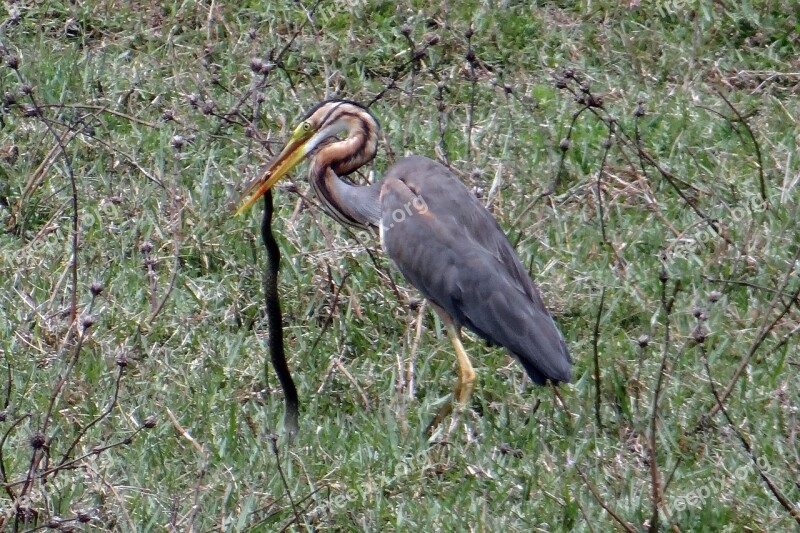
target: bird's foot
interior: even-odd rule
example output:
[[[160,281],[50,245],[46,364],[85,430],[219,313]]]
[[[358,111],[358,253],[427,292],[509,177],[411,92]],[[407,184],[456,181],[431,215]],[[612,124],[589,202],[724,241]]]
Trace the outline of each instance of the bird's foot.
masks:
[[[469,402],[475,384],[476,376],[474,372],[471,367],[466,371],[460,372],[459,378],[456,384],[452,397],[443,405],[427,427],[424,434],[430,439],[434,436],[434,431],[449,415],[453,414],[452,420],[446,435],[451,433]]]

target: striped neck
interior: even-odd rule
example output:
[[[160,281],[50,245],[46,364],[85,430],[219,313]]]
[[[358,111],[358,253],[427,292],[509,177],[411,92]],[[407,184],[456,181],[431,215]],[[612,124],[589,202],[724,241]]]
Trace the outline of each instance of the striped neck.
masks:
[[[317,131],[313,138],[315,142],[310,157],[309,180],[316,196],[326,211],[336,220],[345,225],[363,228],[377,225],[380,218],[379,185],[356,186],[344,181],[340,177],[351,173],[371,161],[376,155],[379,126],[377,121],[366,108],[353,102],[340,100],[333,100],[322,103],[310,111],[305,120],[316,126]],[[342,140],[336,136],[343,132],[348,133]]]

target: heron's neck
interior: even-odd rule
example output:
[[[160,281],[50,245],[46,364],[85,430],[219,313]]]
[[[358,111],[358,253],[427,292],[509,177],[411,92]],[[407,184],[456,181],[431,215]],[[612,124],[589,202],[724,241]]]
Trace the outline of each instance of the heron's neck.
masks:
[[[310,181],[315,193],[328,213],[342,224],[364,228],[379,225],[381,216],[380,199],[380,185],[367,185],[359,186],[343,181],[339,176],[350,174],[373,159],[377,151],[378,129],[377,123],[371,115],[363,113],[342,122],[348,134],[346,138],[340,140],[333,136],[327,138],[320,142],[311,158],[310,173]]]
[[[329,166],[323,169],[312,169],[310,181],[315,194],[322,204],[328,214],[342,224],[363,228],[379,225],[381,217],[380,196],[380,183],[365,185],[353,185],[342,180]]]

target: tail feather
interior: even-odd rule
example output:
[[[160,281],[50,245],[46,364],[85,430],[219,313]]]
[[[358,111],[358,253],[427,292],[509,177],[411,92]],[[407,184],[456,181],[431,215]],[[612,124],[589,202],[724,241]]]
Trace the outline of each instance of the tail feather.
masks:
[[[488,341],[506,348],[517,359],[534,382],[543,386],[549,379],[554,384],[571,381],[571,368],[572,360],[563,336],[546,309],[531,301],[518,291],[494,291],[483,300],[483,305],[470,307],[464,315],[465,320],[464,325]]]

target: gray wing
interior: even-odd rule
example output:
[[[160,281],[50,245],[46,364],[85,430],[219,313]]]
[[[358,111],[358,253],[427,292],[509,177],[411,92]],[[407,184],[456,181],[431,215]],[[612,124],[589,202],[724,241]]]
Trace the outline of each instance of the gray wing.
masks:
[[[536,288],[502,230],[491,215],[453,174],[440,164],[424,157],[409,157],[398,162],[386,175],[381,189],[382,233],[384,247],[405,278],[428,298],[446,311],[456,323],[467,327],[488,341],[505,347],[517,358],[534,381],[542,385],[548,378],[554,382],[568,382],[571,378],[571,359],[564,339],[544,305]]]

